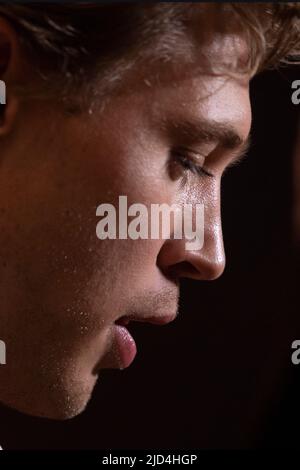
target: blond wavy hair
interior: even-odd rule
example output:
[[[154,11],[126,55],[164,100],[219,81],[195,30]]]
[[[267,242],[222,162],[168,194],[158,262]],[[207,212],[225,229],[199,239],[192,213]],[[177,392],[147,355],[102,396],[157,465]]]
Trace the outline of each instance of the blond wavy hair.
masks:
[[[52,76],[61,77],[64,82],[79,82],[89,74],[92,76],[101,73],[102,81],[112,84],[120,82],[125,72],[141,62],[151,63],[157,60],[167,63],[175,58],[188,56],[188,44],[191,39],[188,31],[191,23],[200,30],[205,27],[208,9],[213,10],[216,20],[212,27],[221,32],[237,32],[245,38],[249,49],[247,68],[252,70],[253,74],[264,69],[277,67],[281,64],[300,61],[300,3],[214,3],[210,4],[177,2],[129,3],[91,3],[62,4],[32,3],[28,4],[0,3],[0,15],[4,16],[12,23],[29,58],[43,77]]]

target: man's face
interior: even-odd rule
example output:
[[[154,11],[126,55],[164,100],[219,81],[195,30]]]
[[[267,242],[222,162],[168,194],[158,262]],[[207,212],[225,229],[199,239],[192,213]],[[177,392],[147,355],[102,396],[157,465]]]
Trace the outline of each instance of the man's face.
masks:
[[[117,95],[111,98],[103,112],[94,105],[90,112],[67,114],[57,105],[49,101],[31,101],[21,104],[13,132],[3,142],[0,176],[1,213],[0,258],[1,337],[7,344],[7,364],[0,368],[0,397],[2,402],[27,413],[55,418],[66,418],[76,415],[85,407],[101,369],[108,367],[118,368],[124,366],[118,344],[118,323],[121,317],[130,316],[142,321],[166,322],[176,316],[178,296],[178,282],[182,276],[202,280],[217,278],[222,272],[225,264],[220,215],[220,181],[224,169],[236,157],[249,133],[251,116],[249,100],[248,78],[193,73],[178,65],[176,71],[171,69],[159,80],[134,80]],[[119,195],[127,195],[128,203],[157,204],[205,204],[204,247],[198,251],[185,250],[185,239],[99,240],[96,235],[96,208],[103,203],[118,205]],[[212,48],[219,62],[226,59],[226,43],[220,38]],[[192,159],[211,174],[192,172],[186,162]]]

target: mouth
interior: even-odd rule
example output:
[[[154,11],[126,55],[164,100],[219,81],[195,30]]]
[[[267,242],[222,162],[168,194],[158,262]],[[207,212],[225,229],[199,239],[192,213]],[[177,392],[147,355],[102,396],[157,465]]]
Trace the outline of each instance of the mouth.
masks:
[[[175,319],[177,315],[172,314],[174,315],[157,316],[141,317],[133,315],[126,315],[119,318],[115,321],[116,326],[117,325],[126,326],[131,322],[137,322],[148,323],[158,325],[163,325],[167,324],[171,322]]]
[[[177,315],[175,315],[144,317],[131,315],[127,316],[122,316],[116,320],[113,326],[113,342],[115,353],[116,358],[118,363],[118,368],[123,369],[129,367],[133,361],[136,355],[137,351],[136,343],[127,328],[130,322],[140,322],[153,324],[158,325],[164,325],[169,323],[175,319]]]

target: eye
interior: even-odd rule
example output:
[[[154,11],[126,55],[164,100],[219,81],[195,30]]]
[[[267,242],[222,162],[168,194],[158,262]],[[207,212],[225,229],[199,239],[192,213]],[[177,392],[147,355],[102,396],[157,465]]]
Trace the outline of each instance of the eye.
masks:
[[[179,177],[178,170],[179,170],[178,166],[180,166],[181,170],[188,171],[198,176],[203,177],[214,177],[214,175],[207,170],[203,166],[196,162],[196,158],[199,160],[199,155],[195,152],[191,150],[180,148],[171,150],[171,160],[173,164],[177,170],[177,177]],[[196,156],[197,154],[198,158]]]

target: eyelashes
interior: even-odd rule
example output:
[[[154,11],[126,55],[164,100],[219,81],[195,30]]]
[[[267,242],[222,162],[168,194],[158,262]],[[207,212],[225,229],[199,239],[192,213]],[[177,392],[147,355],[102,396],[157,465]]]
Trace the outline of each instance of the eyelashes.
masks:
[[[176,165],[180,165],[183,170],[188,171],[198,176],[203,177],[214,177],[214,175],[207,170],[202,166],[198,164],[194,161],[194,157],[192,156],[192,152],[185,149],[174,149],[171,153],[171,158]]]

